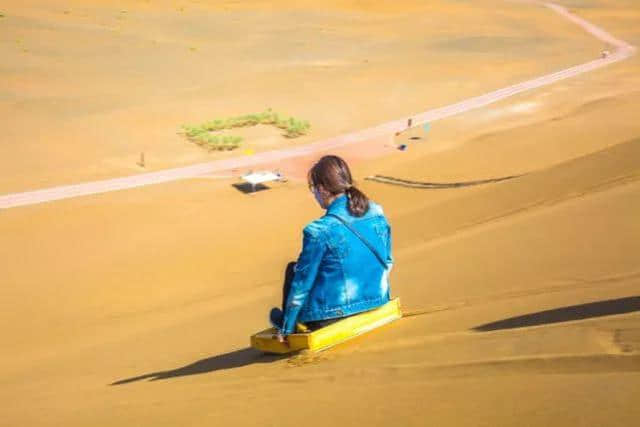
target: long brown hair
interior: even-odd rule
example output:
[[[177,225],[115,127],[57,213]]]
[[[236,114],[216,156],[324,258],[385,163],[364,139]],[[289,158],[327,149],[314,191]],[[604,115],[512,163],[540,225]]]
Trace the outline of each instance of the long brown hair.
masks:
[[[332,195],[336,195],[344,192],[348,199],[348,209],[350,214],[357,217],[363,216],[369,210],[369,200],[365,194],[354,186],[350,170],[346,162],[340,157],[333,155],[327,155],[318,160],[308,172],[308,179],[309,185],[316,187],[321,186]]]

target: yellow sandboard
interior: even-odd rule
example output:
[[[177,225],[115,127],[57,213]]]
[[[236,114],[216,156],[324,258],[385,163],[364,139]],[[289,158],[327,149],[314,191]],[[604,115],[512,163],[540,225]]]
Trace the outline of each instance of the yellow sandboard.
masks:
[[[379,308],[346,318],[325,327],[309,333],[296,333],[287,336],[288,343],[279,342],[277,338],[277,332],[275,328],[270,328],[251,336],[251,347],[266,353],[284,354],[304,350],[321,351],[398,319],[402,317],[399,298],[395,298]]]

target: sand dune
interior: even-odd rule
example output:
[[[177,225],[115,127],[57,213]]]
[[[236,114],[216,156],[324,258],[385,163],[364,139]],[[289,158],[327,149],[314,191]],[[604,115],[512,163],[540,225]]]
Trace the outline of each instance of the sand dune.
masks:
[[[210,160],[213,156],[187,143],[176,133],[181,124],[262,110],[267,107],[310,120],[314,131],[299,144],[363,128],[491,90],[597,57],[602,43],[559,18],[551,18],[554,25],[541,30],[540,26],[551,14],[541,8],[491,0],[481,7],[446,1],[397,5],[394,13],[340,7],[329,8],[300,3],[295,7],[274,9],[264,2],[253,8],[230,2],[222,7],[193,2],[181,6],[167,2],[124,2],[117,6],[106,2],[14,2],[7,5],[2,22],[5,33],[0,110],[7,119],[0,155],[3,171],[0,190],[5,193],[130,174],[140,171],[136,163],[144,150],[149,170]],[[473,37],[478,36],[513,39],[524,48],[506,51],[499,45],[474,46]],[[472,80],[458,65],[462,62],[478,71]],[[437,47],[454,37],[462,40],[456,48]],[[456,29],[445,23],[455,15]]]
[[[441,122],[419,141],[407,139],[419,128],[396,137],[410,149],[364,160],[348,149],[339,153],[354,161],[354,173],[364,191],[384,206],[392,225],[397,264],[391,277],[393,292],[401,297],[408,317],[328,352],[280,358],[261,355],[248,348],[248,335],[264,326],[267,308],[278,302],[283,268],[298,253],[301,226],[320,214],[303,181],[295,179],[249,197],[233,188],[234,179],[196,179],[1,211],[0,220],[0,322],[4,346],[0,354],[2,425],[325,425],[633,425],[640,414],[640,317],[637,300],[640,287],[640,123],[635,119],[639,100],[638,58]],[[3,192],[119,175],[131,170],[127,159],[153,144],[152,167],[182,165],[211,159],[171,133],[181,120],[244,110],[266,99],[277,99],[285,109],[318,122],[313,138],[354,130],[583,61],[603,47],[559,20],[547,25],[547,14],[519,2],[404,2],[363,12],[358,1],[321,8],[305,3],[275,11],[269,3],[228,3],[211,8],[203,3],[127,2],[40,3],[28,1],[3,7],[1,25],[39,54],[32,57],[4,43],[0,109],[9,120],[0,158]],[[186,64],[207,67],[218,60],[187,49],[220,29],[224,14],[260,28],[239,55],[259,51],[262,39],[282,27],[282,44],[293,50],[288,18],[301,15],[336,37],[308,54],[259,56],[245,90],[229,104],[210,100],[231,71],[206,78],[204,69],[182,70],[184,79],[168,78]],[[628,42],[640,45],[640,33],[633,21],[640,12],[633,1],[605,0],[565,4]],[[87,30],[100,36],[106,51],[153,37],[162,45],[172,68],[152,73],[146,88],[134,71],[155,68],[164,55],[134,46],[110,66],[106,59],[90,60],[92,44],[77,36]],[[363,180],[372,173],[424,181],[451,182],[515,175],[519,178],[479,186],[438,190],[412,189]],[[342,39],[366,43],[368,35],[378,43],[397,37],[395,46],[380,46],[375,71],[348,63],[359,54],[321,56]],[[304,78],[314,82],[301,99],[284,91],[285,82]],[[63,79],[65,69],[87,72],[74,93]],[[535,48],[522,52],[501,38],[526,37]],[[146,58],[125,73],[106,77],[138,55]],[[47,131],[27,138],[30,122]],[[157,84],[166,80],[166,92],[155,93]],[[30,32],[52,30],[51,37]],[[64,48],[74,53],[62,61]],[[415,55],[426,50],[432,59]]]

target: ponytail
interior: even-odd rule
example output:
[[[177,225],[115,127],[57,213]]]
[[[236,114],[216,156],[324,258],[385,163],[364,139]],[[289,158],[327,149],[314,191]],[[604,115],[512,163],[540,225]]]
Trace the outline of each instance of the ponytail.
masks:
[[[310,186],[320,186],[326,191],[333,195],[345,193],[348,200],[348,210],[351,215],[359,217],[363,216],[369,209],[369,200],[365,194],[354,186],[350,170],[346,162],[340,157],[333,155],[327,155],[318,160],[308,172],[308,182]]]
[[[345,189],[348,200],[348,209],[350,214],[357,217],[361,217],[368,211],[369,207],[369,199],[362,191],[351,185]]]

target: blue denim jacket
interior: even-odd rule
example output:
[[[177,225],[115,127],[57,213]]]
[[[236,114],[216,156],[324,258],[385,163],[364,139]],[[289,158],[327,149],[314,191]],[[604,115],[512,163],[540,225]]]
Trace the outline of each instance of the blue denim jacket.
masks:
[[[380,206],[374,202],[370,202],[368,211],[361,217],[350,216],[347,208],[348,198],[344,194],[335,199],[328,208],[324,216],[308,224],[303,230],[303,247],[295,268],[295,273],[285,308],[282,334],[293,333],[296,322],[323,320],[347,316],[375,308],[389,301],[389,288],[388,275],[392,264],[390,227]],[[356,235],[337,219],[327,214],[337,215],[344,219],[364,237],[379,253],[385,259],[388,266],[386,270],[372,252]]]

